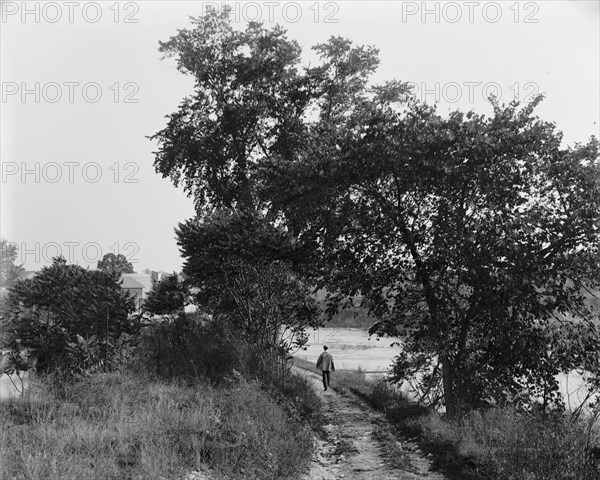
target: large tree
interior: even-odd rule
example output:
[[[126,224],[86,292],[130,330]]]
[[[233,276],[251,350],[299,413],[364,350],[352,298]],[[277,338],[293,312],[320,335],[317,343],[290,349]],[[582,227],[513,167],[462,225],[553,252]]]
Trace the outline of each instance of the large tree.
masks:
[[[252,22],[245,31],[237,31],[232,26],[226,10],[221,15],[213,12],[193,21],[194,28],[182,30],[168,41],[160,43],[160,50],[167,56],[176,58],[179,71],[195,78],[194,94],[184,99],[177,112],[170,115],[167,126],[151,138],[158,141],[159,147],[154,164],[157,172],[171,179],[177,185],[182,184],[186,192],[193,197],[199,210],[207,211],[216,206],[247,208],[256,206],[256,184],[253,178],[253,168],[257,159],[277,154],[284,154],[296,148],[298,131],[303,126],[299,120],[309,97],[307,80],[298,74],[300,48],[295,41],[288,40],[281,28],[267,30]]]
[[[353,105],[370,72],[374,71],[378,62],[375,48],[352,47],[351,41],[332,37],[328,42],[313,47],[323,62],[312,68],[301,68],[301,50],[296,41],[288,39],[285,30],[277,26],[269,30],[252,21],[244,31],[234,30],[228,13],[225,8],[221,14],[213,12],[192,21],[194,28],[181,30],[167,42],[160,42],[160,50],[167,57],[175,57],[180,72],[195,77],[194,93],[184,99],[176,112],[168,116],[168,125],[150,138],[158,143],[154,165],[157,172],[179,185],[194,199],[199,213],[211,212],[214,208],[263,209],[268,208],[268,202],[260,202],[259,195],[262,185],[261,164],[283,158],[292,160],[299,156],[313,136],[310,128],[314,118],[323,120],[322,125],[340,117]]]
[[[253,23],[243,32],[233,30],[225,15],[214,14],[195,21],[195,29],[183,30],[160,48],[177,59],[180,70],[196,77],[196,90],[169,119],[168,126],[153,137],[159,144],[154,167],[194,196],[200,215],[219,207],[259,210],[273,226],[293,234],[305,248],[304,271],[316,285],[332,290],[331,311],[358,294],[380,321],[372,332],[400,336],[402,349],[394,370],[398,379],[423,372],[427,392],[441,385],[448,414],[491,401],[529,401],[537,397],[558,401],[555,373],[578,367],[594,368],[594,353],[599,352],[595,314],[584,300],[584,292],[598,286],[599,205],[598,148],[596,140],[564,149],[560,132],[533,114],[539,100],[526,107],[495,105],[492,116],[456,112],[443,116],[410,96],[405,84],[395,81],[372,87],[370,77],[378,65],[377,51],[337,37],[314,47],[320,59],[315,67],[299,69],[299,48],[280,29],[266,30]],[[180,228],[180,241],[187,243],[188,266],[194,261],[195,219]]]
[[[597,140],[570,148],[561,147],[561,135],[552,124],[533,115],[537,101],[522,109],[517,105],[495,106],[492,117],[454,112],[444,119],[432,108],[411,100],[407,103],[385,87],[357,106],[333,142],[326,138],[299,161],[272,163],[269,195],[303,239],[313,247],[321,267],[317,275],[324,285],[338,290],[333,304],[360,292],[366,304],[381,320],[371,331],[400,336],[402,349],[394,370],[398,379],[425,372],[426,391],[440,381],[449,415],[493,401],[561,401],[555,374],[575,368],[598,368],[594,358],[599,353],[598,315],[585,300],[587,292],[600,287],[600,169]]]
[[[195,78],[194,94],[184,99],[177,112],[170,115],[167,126],[152,137],[159,145],[154,164],[156,171],[184,188],[194,199],[199,216],[179,226],[177,236],[186,263],[183,269],[191,284],[199,289],[198,301],[211,312],[233,323],[246,341],[283,352],[303,341],[303,328],[314,320],[315,311],[311,304],[308,291],[294,272],[285,246],[286,232],[268,223],[277,219],[269,216],[268,202],[260,201],[260,166],[262,161],[281,157],[294,158],[302,148],[308,135],[305,119],[321,96],[322,70],[300,70],[300,48],[296,42],[288,39],[284,30],[278,27],[268,30],[256,23],[250,23],[244,31],[235,30],[226,11],[221,14],[213,12],[193,21],[193,28],[181,30],[167,42],[161,42],[160,49],[166,56],[175,57],[179,70]],[[289,336],[281,337],[284,322]],[[255,257],[246,256],[245,251],[252,251]]]

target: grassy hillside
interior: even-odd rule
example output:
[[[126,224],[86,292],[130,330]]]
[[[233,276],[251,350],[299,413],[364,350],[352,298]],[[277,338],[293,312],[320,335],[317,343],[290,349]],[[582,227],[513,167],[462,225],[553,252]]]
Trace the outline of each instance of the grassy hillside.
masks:
[[[215,388],[208,385],[187,385],[146,380],[123,374],[104,374],[57,389],[48,388],[45,395],[30,395],[4,404],[0,416],[0,429],[2,436],[0,477],[8,479],[82,480],[183,478],[191,471],[211,471],[216,478],[226,477],[268,479],[291,478],[305,466],[312,448],[312,434],[308,426],[290,418],[286,411],[256,384],[242,381],[228,388]]]
[[[175,324],[166,322],[146,327],[134,351],[124,352],[128,359],[118,370],[111,373],[97,372],[70,378],[58,375],[41,377],[22,397],[3,402],[0,412],[0,478],[16,480],[78,480],[171,479],[204,478],[199,474],[210,472],[210,479],[233,478],[275,480],[296,478],[307,466],[312,454],[313,428],[319,424],[320,402],[305,380],[273,366],[266,357],[262,357],[262,369],[249,370],[253,353],[237,344],[234,352],[218,332],[191,318]]]

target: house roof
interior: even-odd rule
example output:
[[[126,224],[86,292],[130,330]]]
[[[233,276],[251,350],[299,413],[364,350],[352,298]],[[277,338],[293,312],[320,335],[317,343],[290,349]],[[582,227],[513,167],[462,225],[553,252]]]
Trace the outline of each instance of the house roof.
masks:
[[[144,285],[139,282],[135,279],[131,277],[126,276],[122,276],[122,280],[120,284],[121,288],[126,289],[144,289]]]
[[[153,289],[152,274],[138,273],[125,273],[120,276],[125,282],[125,279],[130,279],[141,285],[145,294],[146,294]],[[123,287],[126,288],[140,288],[140,285],[135,287]]]

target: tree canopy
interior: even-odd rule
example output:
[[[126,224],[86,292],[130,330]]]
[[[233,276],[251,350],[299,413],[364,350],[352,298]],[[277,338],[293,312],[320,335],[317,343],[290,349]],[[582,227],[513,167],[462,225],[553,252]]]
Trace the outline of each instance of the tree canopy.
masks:
[[[289,39],[282,27],[267,29],[252,21],[243,32],[233,28],[226,8],[221,13],[213,12],[192,20],[193,28],[181,30],[167,42],[160,42],[160,50],[167,57],[174,57],[181,72],[195,78],[194,94],[184,98],[176,112],[168,116],[167,126],[149,138],[159,142],[154,164],[157,173],[169,178],[192,196],[199,211],[205,213],[217,208],[265,208],[259,197],[262,179],[260,172],[263,163],[283,158],[292,160],[301,154],[312,137],[307,119],[315,116],[334,123],[351,105],[366,79],[367,73],[373,71],[378,61],[373,48],[354,47],[347,39],[335,38],[313,48],[323,60],[322,65],[312,68],[301,68],[301,49],[297,42]]]
[[[340,138],[325,160],[309,154],[300,162],[275,164],[271,196],[304,241],[312,245],[320,261],[315,277],[325,286],[337,289],[336,303],[361,292],[365,303],[380,319],[371,332],[399,336],[403,347],[394,370],[397,380],[425,370],[428,383],[443,380],[445,406],[452,412],[484,403],[539,398],[560,402],[555,374],[589,364],[600,346],[597,326],[598,314],[584,302],[586,293],[600,286],[599,228],[600,212],[600,175],[597,140],[571,148],[561,148],[561,136],[552,124],[533,116],[535,103],[525,108],[496,106],[492,117],[454,112],[444,119],[432,108],[412,102],[407,111],[395,110],[385,99],[378,95],[355,111],[355,130]]]
[[[167,127],[150,138],[159,141],[154,167],[195,198],[199,217],[181,225],[178,234],[189,272],[203,286],[212,273],[201,273],[200,265],[220,274],[224,271],[213,245],[229,245],[228,228],[256,234],[273,228],[264,247],[286,234],[306,261],[292,262],[294,270],[330,292],[331,313],[357,294],[378,320],[371,333],[399,335],[402,345],[393,371],[397,381],[420,373],[424,395],[438,392],[449,414],[495,402],[530,403],[539,399],[560,404],[555,374],[581,367],[597,373],[600,344],[597,313],[584,301],[585,293],[600,287],[600,170],[597,139],[565,148],[555,125],[534,115],[541,96],[529,105],[501,105],[491,98],[492,115],[455,111],[445,116],[414,98],[404,83],[394,80],[375,86],[370,79],[379,63],[375,47],[357,47],[338,36],[313,48],[321,60],[317,66],[300,68],[300,48],[279,28],[267,30],[252,22],[245,31],[234,31],[225,14],[214,13],[194,21],[194,29],[181,30],[160,48],[176,58],[181,71],[196,77],[195,91],[169,119]],[[260,217],[265,224],[257,231],[234,216],[222,224],[215,210],[223,207]],[[216,287],[204,290],[209,298],[220,293]],[[277,258],[277,249],[262,249]]]
[[[104,255],[102,259],[98,261],[97,269],[109,273],[135,273],[132,263],[128,261],[126,255],[120,254],[109,253]]]

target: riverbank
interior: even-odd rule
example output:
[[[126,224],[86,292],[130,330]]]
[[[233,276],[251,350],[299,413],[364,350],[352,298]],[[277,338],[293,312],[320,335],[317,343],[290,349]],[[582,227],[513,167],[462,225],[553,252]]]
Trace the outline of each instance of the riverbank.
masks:
[[[321,328],[309,332],[309,342],[305,349],[296,353],[296,357],[309,362],[315,362],[323,349],[323,345],[328,345],[330,353],[334,356],[337,370],[360,370],[369,377],[377,378],[384,377],[400,350],[400,346],[391,346],[400,339],[387,337],[378,339],[374,336],[369,338],[368,331],[356,328],[336,328]],[[562,373],[556,376],[567,409],[574,412],[584,401],[589,404],[592,399],[589,398],[584,375],[580,372],[574,371],[566,374]],[[404,395],[413,398],[410,385],[405,382],[400,389]]]

